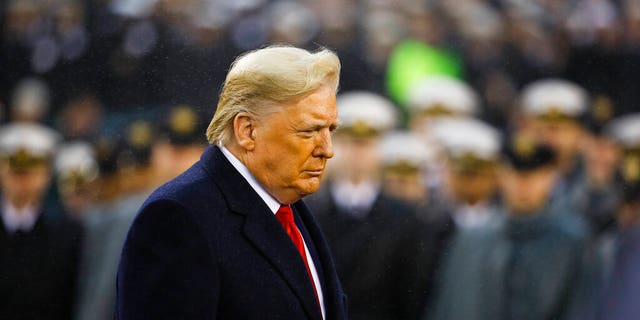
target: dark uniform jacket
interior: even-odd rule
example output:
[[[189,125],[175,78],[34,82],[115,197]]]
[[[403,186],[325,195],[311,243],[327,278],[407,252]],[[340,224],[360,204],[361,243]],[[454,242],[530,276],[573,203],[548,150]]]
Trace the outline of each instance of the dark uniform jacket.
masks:
[[[525,319],[536,320],[567,319],[574,297],[578,290],[586,241],[586,228],[584,221],[546,209],[529,217],[521,219],[510,218],[503,212],[497,212],[488,224],[477,228],[457,229],[444,256],[438,277],[438,290],[435,301],[424,319],[433,320],[452,320]]]
[[[79,224],[69,220],[61,214],[54,214],[47,211],[40,213],[37,221],[32,230],[28,232],[20,231],[13,233],[8,233],[4,227],[4,223],[0,223],[0,319],[18,320],[23,319],[57,319],[66,320],[71,319],[74,304],[77,275],[82,237],[82,230]]]
[[[435,234],[428,226],[417,219],[412,208],[405,203],[382,194],[378,195],[369,211],[356,216],[338,207],[331,194],[330,183],[306,200],[316,216],[332,250],[339,276],[349,299],[349,316],[350,320],[401,319],[416,319],[423,308],[429,289],[439,244],[435,240]]]

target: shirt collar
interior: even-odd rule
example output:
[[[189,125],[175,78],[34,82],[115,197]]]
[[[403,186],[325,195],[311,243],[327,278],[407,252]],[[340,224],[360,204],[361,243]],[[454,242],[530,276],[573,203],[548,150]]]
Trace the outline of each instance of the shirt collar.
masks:
[[[453,210],[452,213],[453,219],[458,226],[464,228],[471,228],[480,227],[484,225],[489,221],[491,217],[492,209],[489,205],[481,203],[474,205],[461,205]]]
[[[32,230],[37,220],[38,216],[38,211],[36,206],[28,206],[24,208],[20,209],[16,208],[7,201],[3,200],[2,203],[2,210],[1,212],[4,225],[6,232],[13,233],[17,231],[23,231],[28,232]]]
[[[281,205],[274,197],[269,194],[251,173],[247,167],[224,146],[219,146],[219,147],[223,154],[229,161],[232,165],[244,178],[248,182],[252,188],[260,197],[270,209],[274,215],[277,211]]]
[[[331,193],[338,207],[345,209],[349,211],[355,210],[359,213],[368,212],[372,207],[380,192],[380,184],[374,181],[365,181],[355,184],[347,180],[340,179],[333,182],[331,189]]]

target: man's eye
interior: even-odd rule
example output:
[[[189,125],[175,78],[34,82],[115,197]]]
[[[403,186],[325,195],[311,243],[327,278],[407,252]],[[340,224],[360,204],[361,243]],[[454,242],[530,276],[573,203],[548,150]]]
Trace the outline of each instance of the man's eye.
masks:
[[[302,130],[304,131],[299,131],[299,135],[303,136],[304,137],[310,137],[314,135],[315,131],[313,130]]]

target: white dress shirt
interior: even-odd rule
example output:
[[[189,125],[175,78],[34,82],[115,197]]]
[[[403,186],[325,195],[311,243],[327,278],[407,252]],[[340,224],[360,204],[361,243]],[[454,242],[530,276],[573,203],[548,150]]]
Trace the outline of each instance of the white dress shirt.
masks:
[[[365,181],[355,184],[347,180],[335,180],[331,187],[331,192],[337,206],[356,218],[365,218],[365,216],[371,209],[380,192],[381,188],[380,184],[374,181]]]
[[[1,212],[5,230],[9,233],[14,233],[18,231],[30,232],[35,225],[38,218],[38,210],[36,206],[27,206],[21,209],[20,210],[3,199],[2,204],[2,212]]]
[[[251,173],[246,166],[227,149],[223,146],[219,146],[223,154],[230,162],[235,169],[242,175],[252,188],[268,206],[274,215],[277,212],[281,205],[277,200],[266,191]],[[312,276],[318,299],[321,308],[322,318],[325,319],[325,309],[322,289],[320,284],[319,279],[315,265],[315,263],[310,254],[306,243],[303,236],[302,237],[304,244],[306,256]]]
[[[487,204],[477,204],[475,205],[462,205],[454,210],[452,213],[453,215],[453,219],[457,226],[465,229],[481,227],[487,224],[490,220],[492,212],[496,209]]]

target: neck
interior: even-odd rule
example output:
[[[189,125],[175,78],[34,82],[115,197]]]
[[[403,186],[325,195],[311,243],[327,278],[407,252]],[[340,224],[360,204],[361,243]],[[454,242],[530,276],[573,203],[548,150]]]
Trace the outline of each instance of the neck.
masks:
[[[121,190],[118,178],[113,174],[100,177],[96,183],[96,200],[103,203],[110,202],[115,199],[120,195]]]
[[[151,167],[145,167],[138,167],[127,173],[122,177],[123,181],[120,185],[122,189],[125,193],[135,193],[145,191],[151,187],[153,179],[153,172]]]
[[[23,211],[28,208],[38,207],[39,205],[40,204],[36,201],[27,199],[9,199],[6,203],[19,211]]]
[[[576,158],[572,155],[566,155],[564,156],[560,156],[558,160],[558,167],[559,171],[563,174],[569,174],[573,169],[576,165]]]
[[[518,219],[525,219],[537,216],[540,212],[544,210],[545,206],[545,204],[541,204],[543,205],[538,206],[535,208],[517,208],[513,206],[509,207],[508,214],[510,217]]]
[[[231,142],[226,145],[223,146],[246,167],[248,168],[247,163],[247,154],[246,150],[241,147],[238,144]]]

